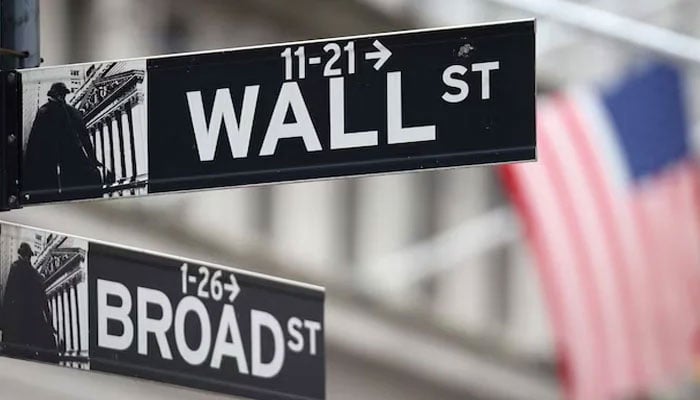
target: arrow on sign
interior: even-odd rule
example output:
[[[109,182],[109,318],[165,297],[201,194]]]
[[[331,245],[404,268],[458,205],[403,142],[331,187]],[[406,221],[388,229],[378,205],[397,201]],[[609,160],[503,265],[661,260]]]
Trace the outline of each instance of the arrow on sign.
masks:
[[[233,273],[231,273],[230,275],[229,273],[229,278],[230,282],[223,285],[225,291],[229,292],[228,300],[229,298],[229,302],[233,303],[235,299],[240,292],[241,290]]]
[[[392,56],[392,52],[382,44],[378,39],[373,42],[374,47],[379,51],[374,52],[370,52],[365,54],[365,60],[378,60],[373,66],[375,70],[379,71],[386,61]]]

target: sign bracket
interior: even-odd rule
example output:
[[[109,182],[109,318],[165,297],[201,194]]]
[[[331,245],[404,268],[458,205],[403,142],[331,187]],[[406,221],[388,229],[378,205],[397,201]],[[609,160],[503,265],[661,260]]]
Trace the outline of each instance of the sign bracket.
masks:
[[[22,145],[21,118],[20,98],[21,90],[21,76],[15,71],[1,71],[0,76],[0,122],[2,129],[0,144],[0,210],[9,210],[15,208],[20,208],[20,190],[19,186],[20,166],[20,150]]]

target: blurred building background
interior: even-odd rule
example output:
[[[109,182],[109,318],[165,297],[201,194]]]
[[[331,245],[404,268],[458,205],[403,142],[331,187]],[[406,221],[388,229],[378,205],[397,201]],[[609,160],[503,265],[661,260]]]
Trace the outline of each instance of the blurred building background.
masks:
[[[2,214],[4,219],[59,231],[249,269],[327,286],[326,317],[328,392],[329,399],[560,399],[551,330],[533,263],[493,166],[395,175],[35,207]],[[41,5],[41,47],[45,65],[101,60],[425,27],[434,27],[549,15],[572,20],[549,0],[294,0],[42,0]],[[574,84],[595,84],[609,81],[631,65],[652,55],[649,50],[629,44],[626,38],[611,38],[594,32],[594,21],[581,20],[577,27],[550,18],[538,19],[538,81],[540,94]],[[48,379],[29,380],[12,373],[0,373],[3,388],[15,386],[17,393],[43,393],[63,399],[66,385],[78,378],[83,386],[94,382],[96,393],[117,393],[157,398],[193,398],[193,393],[143,383],[143,392],[97,375],[93,377],[48,368],[12,364],[14,368],[25,368]],[[577,0],[581,4],[696,37],[700,36],[700,2],[691,0]],[[690,381],[662,391],[667,398],[694,398]],[[700,87],[700,64],[680,62],[694,82],[695,93]],[[700,120],[700,109],[694,109],[694,121]]]

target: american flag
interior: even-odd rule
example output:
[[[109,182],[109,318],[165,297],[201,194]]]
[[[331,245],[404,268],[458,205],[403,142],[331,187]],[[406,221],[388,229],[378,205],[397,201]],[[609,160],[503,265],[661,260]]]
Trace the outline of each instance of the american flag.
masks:
[[[700,172],[693,154],[682,74],[672,66],[655,64],[633,70],[620,81],[601,91],[579,88],[538,101],[538,159],[536,163],[506,166],[502,169],[504,180],[519,213],[534,256],[551,318],[565,397],[574,400],[631,398],[673,384],[691,373],[693,365],[693,342],[697,341],[700,324]]]

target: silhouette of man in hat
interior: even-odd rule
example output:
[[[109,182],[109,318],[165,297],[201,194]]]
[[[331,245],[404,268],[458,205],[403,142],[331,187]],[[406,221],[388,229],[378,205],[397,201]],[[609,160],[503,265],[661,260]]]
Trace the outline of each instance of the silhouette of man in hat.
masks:
[[[49,362],[58,362],[58,349],[52,322],[52,316],[48,306],[48,301],[45,291],[43,278],[31,263],[31,257],[35,255],[28,243],[22,242],[18,249],[18,259],[12,264],[8,277],[3,299],[2,322],[2,342],[5,354],[25,358],[31,358]]]
[[[48,101],[40,107],[33,122],[24,157],[23,180],[25,189],[35,201],[46,200],[84,198],[101,196],[102,177],[98,168],[102,164],[96,159],[94,149],[80,111],[66,103],[66,95],[70,92],[64,83],[53,83],[48,93]]]

